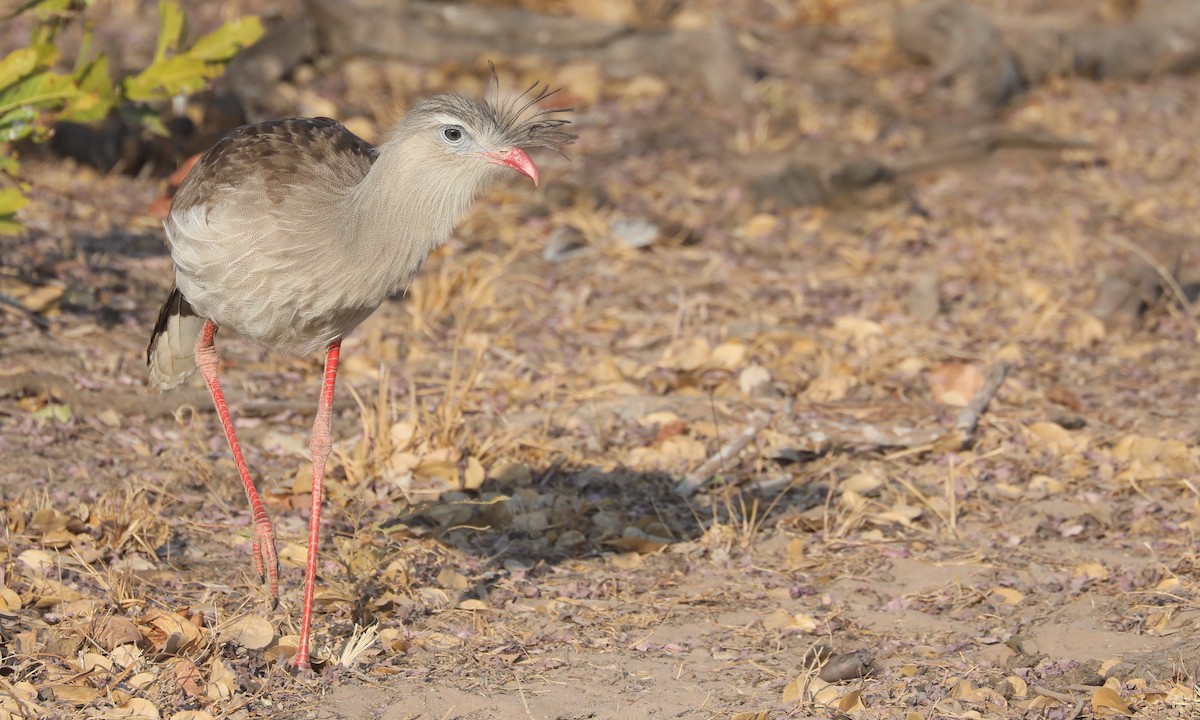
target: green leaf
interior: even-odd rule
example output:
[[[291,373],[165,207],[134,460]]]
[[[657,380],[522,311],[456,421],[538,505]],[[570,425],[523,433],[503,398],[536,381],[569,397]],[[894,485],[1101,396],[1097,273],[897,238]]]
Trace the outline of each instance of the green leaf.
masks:
[[[14,84],[34,71],[37,65],[38,53],[37,48],[21,48],[10,53],[0,62],[0,90]]]
[[[179,55],[151,65],[136,76],[126,79],[123,87],[125,97],[130,100],[143,102],[168,99],[179,93],[198,91],[204,87],[207,80],[220,74],[223,68],[217,66],[211,66],[198,59],[185,55]]]
[[[65,13],[72,7],[72,0],[41,0],[33,4],[31,8],[36,16],[41,20],[46,20]]]
[[[21,233],[22,225],[15,219],[15,213],[28,203],[28,199],[15,188],[0,189],[0,235],[11,235]]]
[[[39,110],[26,106],[13,109],[5,113],[0,113],[0,142],[11,142],[25,138],[34,132],[36,128],[35,122],[40,115]]]
[[[32,74],[49,68],[57,62],[60,56],[59,50],[54,45],[43,43],[13,51],[0,61],[0,91]]]
[[[119,107],[121,114],[129,124],[145,128],[162,137],[169,137],[170,135],[158,112],[148,106],[139,104],[125,103]]]
[[[26,205],[30,201],[16,188],[5,188],[0,190],[0,215],[12,215]]]
[[[118,103],[118,97],[109,74],[107,58],[102,56],[88,65],[75,77],[79,93],[67,103],[61,114],[61,119],[84,123],[102,119]]]
[[[172,52],[177,49],[182,39],[186,17],[178,2],[174,0],[160,0],[158,8],[159,18],[159,31],[154,58],[154,65],[166,59],[168,52]]]
[[[28,106],[41,106],[47,110],[51,110],[75,95],[78,91],[71,77],[49,72],[43,72],[25,79],[0,92],[0,116],[16,108]]]
[[[44,421],[55,420],[58,422],[65,424],[70,422],[73,414],[69,405],[63,404],[48,404],[33,413],[33,418]]]
[[[0,172],[3,172],[14,175],[19,171],[19,164],[14,157],[7,155],[0,154]]]
[[[240,49],[256,42],[263,35],[263,28],[260,19],[255,16],[249,16],[230,21],[211,33],[201,38],[185,53],[189,56],[209,62],[223,62],[232,58]]]

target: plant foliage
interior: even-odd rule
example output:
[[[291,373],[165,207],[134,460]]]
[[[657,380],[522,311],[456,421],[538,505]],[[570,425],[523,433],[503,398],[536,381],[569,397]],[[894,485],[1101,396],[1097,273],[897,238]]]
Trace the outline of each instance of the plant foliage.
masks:
[[[30,0],[0,21],[6,21],[23,14],[32,14],[34,21],[29,44],[0,59],[0,172],[15,179],[19,166],[11,148],[15,142],[29,137],[36,141],[46,139],[54,123],[62,120],[86,123],[100,120],[114,110],[157,133],[167,132],[151,104],[200,90],[223,72],[226,64],[240,49],[255,42],[263,32],[259,18],[251,16],[235,19],[186,46],[186,18],[178,0],[160,0],[158,7],[159,29],[153,62],[139,72],[114,82],[106,56],[91,52],[92,24],[86,16],[93,0]],[[14,214],[28,202],[19,187],[0,188],[0,234],[11,234],[21,230]],[[57,40],[62,29],[74,22],[84,22],[84,36],[72,69],[66,70]]]

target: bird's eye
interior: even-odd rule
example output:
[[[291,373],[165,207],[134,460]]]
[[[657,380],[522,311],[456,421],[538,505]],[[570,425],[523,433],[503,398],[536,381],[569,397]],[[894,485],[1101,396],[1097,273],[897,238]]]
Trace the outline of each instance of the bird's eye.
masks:
[[[465,136],[465,132],[462,127],[455,125],[449,125],[441,128],[440,133],[442,139],[451,144],[456,144],[461,143]]]

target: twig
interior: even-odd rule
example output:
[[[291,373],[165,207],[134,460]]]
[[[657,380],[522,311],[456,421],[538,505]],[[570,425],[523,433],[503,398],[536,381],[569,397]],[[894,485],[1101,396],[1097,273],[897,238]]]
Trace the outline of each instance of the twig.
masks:
[[[1106,241],[1130,252],[1136,256],[1155,271],[1165,285],[1170,289],[1176,300],[1184,310],[1185,314],[1190,318],[1194,317],[1192,305],[1184,291],[1170,270],[1144,248],[1115,234],[1105,234]]]
[[[1009,370],[1008,363],[1001,361],[992,366],[989,370],[983,385],[957,417],[954,428],[961,433],[964,446],[968,444],[974,435],[981,416],[1001,386]]]
[[[1040,686],[1031,686],[1030,689],[1036,694],[1050,698],[1064,703],[1071,704],[1077,700],[1074,696],[1064,693],[1059,692]]]
[[[1072,712],[1067,715],[1063,720],[1075,720],[1081,713],[1087,701],[1086,697],[1085,699],[1081,699],[1076,703]]]
[[[45,330],[49,328],[49,322],[44,318],[34,312],[19,301],[4,294],[0,294],[0,306],[9,307],[13,308],[30,319],[39,329]]]
[[[746,427],[736,436],[725,444],[714,454],[692,472],[686,475],[677,485],[676,493],[684,497],[689,497],[708,481],[715,472],[729,459],[733,458],[748,446],[754,439],[770,422],[774,415],[763,413],[756,413]]]

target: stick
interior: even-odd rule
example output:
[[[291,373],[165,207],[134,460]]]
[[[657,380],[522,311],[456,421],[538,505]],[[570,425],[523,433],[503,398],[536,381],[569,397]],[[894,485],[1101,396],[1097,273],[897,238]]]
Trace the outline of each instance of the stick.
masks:
[[[39,329],[45,330],[49,328],[49,322],[31,310],[19,301],[6,295],[0,294],[0,306],[14,308],[34,323]]]
[[[1009,364],[1002,361],[993,365],[989,370],[983,385],[957,417],[954,428],[961,433],[964,447],[973,438],[981,416],[1001,386],[1009,370]]]
[[[1103,238],[1108,242],[1130,252],[1139,258],[1155,272],[1163,283],[1171,292],[1188,317],[1194,317],[1192,305],[1187,296],[1172,272],[1144,248],[1137,244],[1115,234],[1108,234]]]
[[[723,466],[727,459],[734,457],[747,447],[762,430],[766,428],[773,416],[765,413],[757,413],[752,416],[751,421],[740,433],[724,445],[713,455],[692,472],[686,475],[677,485],[676,493],[687,498],[693,494],[710,479],[713,474]]]

